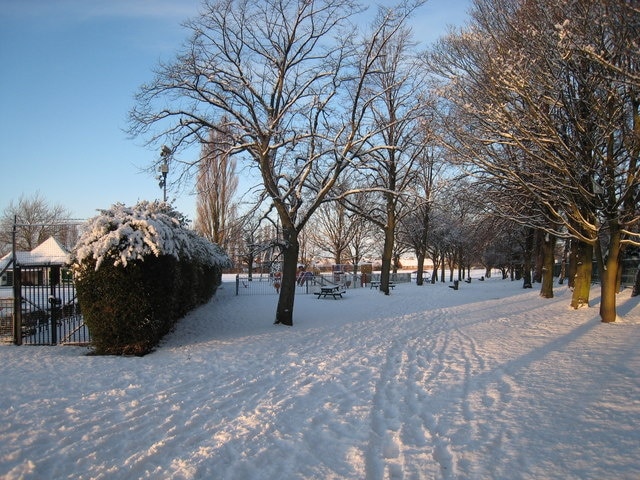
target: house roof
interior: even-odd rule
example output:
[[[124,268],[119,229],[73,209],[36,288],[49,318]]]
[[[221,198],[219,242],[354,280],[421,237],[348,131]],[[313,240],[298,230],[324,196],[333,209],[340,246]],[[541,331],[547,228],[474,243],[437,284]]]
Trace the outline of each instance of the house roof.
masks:
[[[70,253],[62,244],[53,237],[49,237],[47,240],[29,252],[16,252],[16,261],[19,266],[62,266],[70,263]],[[11,260],[12,254],[11,252],[0,259],[0,270],[4,269]]]

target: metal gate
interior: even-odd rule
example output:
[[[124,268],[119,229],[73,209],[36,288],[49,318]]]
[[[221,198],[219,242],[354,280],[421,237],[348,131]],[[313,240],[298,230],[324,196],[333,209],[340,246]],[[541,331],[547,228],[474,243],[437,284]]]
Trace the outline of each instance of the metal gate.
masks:
[[[90,337],[88,329],[84,323],[77,300],[75,288],[70,272],[58,266],[30,266],[14,268],[13,339],[15,344],[36,345],[86,345],[90,343]]]

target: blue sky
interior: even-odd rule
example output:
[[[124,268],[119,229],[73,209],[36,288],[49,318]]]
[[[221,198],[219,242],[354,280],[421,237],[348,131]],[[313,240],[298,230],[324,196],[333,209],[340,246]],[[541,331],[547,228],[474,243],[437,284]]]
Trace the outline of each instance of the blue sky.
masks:
[[[59,204],[70,210],[74,218],[88,218],[117,202],[133,204],[139,200],[153,200],[163,197],[155,175],[148,170],[160,153],[143,146],[143,139],[130,139],[125,132],[127,115],[133,104],[133,96],[141,84],[152,79],[152,70],[160,60],[171,60],[188,34],[180,25],[184,20],[197,14],[201,0],[0,0],[0,169],[2,181],[0,192],[0,212],[22,195],[32,197],[36,192],[52,204]],[[464,23],[470,0],[429,0],[415,20],[414,33],[418,39],[430,42],[446,31],[446,26]],[[171,187],[168,195],[178,210],[194,220],[196,199],[189,186],[179,188]]]

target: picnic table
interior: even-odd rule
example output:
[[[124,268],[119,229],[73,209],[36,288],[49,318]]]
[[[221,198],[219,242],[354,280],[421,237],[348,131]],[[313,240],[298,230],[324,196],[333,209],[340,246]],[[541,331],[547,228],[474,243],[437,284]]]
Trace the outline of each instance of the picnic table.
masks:
[[[332,285],[330,286],[321,286],[320,291],[314,293],[319,296],[318,297],[319,300],[322,297],[326,298],[328,296],[333,296],[334,299],[337,299],[338,297],[342,298],[342,295],[347,292],[343,285]]]
[[[378,280],[372,280],[370,283],[370,289],[377,288],[379,288],[381,282]],[[389,288],[394,289],[396,285],[395,284],[393,281],[390,281],[389,284]]]

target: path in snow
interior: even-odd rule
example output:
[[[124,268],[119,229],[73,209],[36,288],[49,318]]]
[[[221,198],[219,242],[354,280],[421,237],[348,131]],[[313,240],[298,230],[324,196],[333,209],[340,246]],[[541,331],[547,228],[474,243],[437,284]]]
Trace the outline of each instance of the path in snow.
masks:
[[[556,299],[544,300],[515,283],[493,279],[452,290],[445,285],[399,285],[388,298],[370,289],[350,290],[343,300],[321,299],[309,295],[296,298],[294,328],[272,325],[276,296],[234,297],[232,285],[225,285],[216,298],[184,319],[156,352],[143,358],[83,356],[82,348],[0,346],[0,359],[8,375],[0,376],[0,476],[9,479],[63,478],[276,479],[531,479],[640,478],[638,456],[640,413],[640,305],[624,291],[620,298],[620,312],[626,316],[614,325],[600,324],[596,307],[575,312],[568,309],[570,291],[558,287]]]

